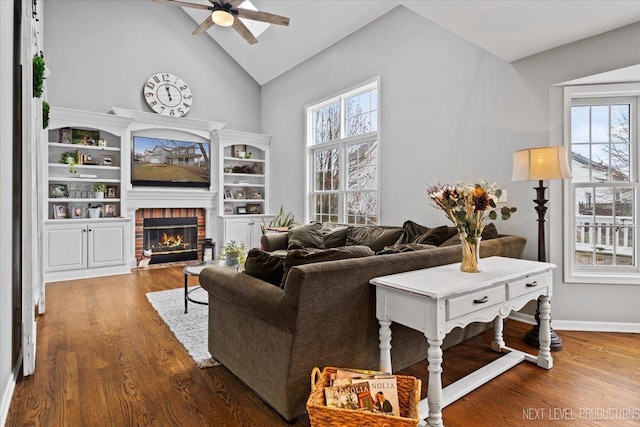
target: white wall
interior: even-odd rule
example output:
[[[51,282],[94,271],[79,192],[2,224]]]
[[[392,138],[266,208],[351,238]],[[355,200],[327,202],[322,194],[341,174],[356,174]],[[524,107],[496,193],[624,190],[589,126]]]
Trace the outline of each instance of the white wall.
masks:
[[[160,72],[168,72],[179,76],[190,85],[194,97],[193,106],[187,117],[227,123],[227,128],[258,132],[260,125],[260,86],[207,35],[195,36],[190,35],[197,25],[181,9],[149,1],[135,1],[57,0],[44,2],[46,20],[45,25],[45,58],[52,73],[47,82],[49,103],[53,106],[107,113],[113,106],[150,112],[143,99],[142,88],[148,77]]]
[[[11,216],[12,184],[12,168],[11,164],[13,139],[12,132],[12,95],[13,87],[12,83],[13,33],[13,2],[0,1],[0,58],[0,94],[0,146],[3,154],[0,158],[0,236],[11,236],[12,222]],[[4,424],[10,402],[14,384],[12,354],[12,263],[11,238],[0,239],[0,424]]]
[[[305,149],[304,106],[377,75],[381,76],[381,223],[391,225],[409,219],[431,226],[447,223],[442,214],[426,202],[426,184],[486,178],[508,191],[508,204],[518,208],[518,212],[507,222],[497,221],[498,231],[527,237],[524,259],[537,259],[537,215],[534,208],[536,182],[511,182],[512,151],[538,145],[561,144],[561,91],[551,85],[575,78],[640,63],[640,24],[545,53],[511,64],[504,61],[403,7],[399,7],[264,86],[262,90],[262,132],[272,135],[272,189],[272,206],[293,211],[299,221],[304,221],[304,169]],[[552,200],[547,218],[550,261],[557,264],[553,310],[554,323],[567,325],[566,321],[639,323],[640,288],[627,286],[569,285],[562,283],[562,194],[560,182],[552,182],[547,194]]]

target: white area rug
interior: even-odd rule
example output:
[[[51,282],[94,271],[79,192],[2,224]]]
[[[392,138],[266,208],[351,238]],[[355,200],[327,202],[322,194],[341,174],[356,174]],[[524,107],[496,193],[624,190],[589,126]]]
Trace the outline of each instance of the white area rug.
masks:
[[[150,303],[197,364],[200,368],[205,368],[219,365],[219,362],[212,358],[208,350],[208,306],[189,302],[188,313],[184,313],[184,287],[170,290],[147,293],[146,296]],[[208,294],[204,289],[200,288],[190,294],[190,298],[207,302]],[[196,288],[190,287],[189,290]]]

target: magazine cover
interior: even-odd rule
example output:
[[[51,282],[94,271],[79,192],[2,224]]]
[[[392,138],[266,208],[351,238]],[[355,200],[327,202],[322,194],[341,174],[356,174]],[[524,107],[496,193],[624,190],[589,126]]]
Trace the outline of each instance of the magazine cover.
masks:
[[[400,408],[398,399],[397,380],[395,377],[377,377],[375,378],[359,379],[353,378],[351,383],[355,384],[367,382],[371,397],[372,397],[374,404],[373,411],[396,416],[400,416]]]
[[[325,394],[326,406],[343,409],[362,410],[374,411],[374,402],[370,391],[368,382],[366,380],[357,384],[350,384],[339,386],[331,386],[325,388]]]

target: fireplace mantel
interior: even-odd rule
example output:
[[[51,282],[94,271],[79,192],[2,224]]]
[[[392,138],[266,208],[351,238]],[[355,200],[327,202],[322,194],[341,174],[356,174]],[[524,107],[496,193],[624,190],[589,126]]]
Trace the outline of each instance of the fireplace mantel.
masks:
[[[208,191],[207,189],[187,189],[183,188],[177,189],[162,188],[157,189],[149,187],[142,189],[133,188],[127,191],[128,210],[133,211],[142,208],[173,208],[184,207],[203,208],[209,210],[216,210],[216,193]]]

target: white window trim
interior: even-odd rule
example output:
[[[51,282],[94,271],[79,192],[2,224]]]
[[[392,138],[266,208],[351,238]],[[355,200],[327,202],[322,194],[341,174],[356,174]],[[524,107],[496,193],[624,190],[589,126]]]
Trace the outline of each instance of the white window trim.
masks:
[[[312,199],[311,184],[313,180],[313,173],[311,160],[313,151],[335,148],[339,148],[342,153],[346,153],[346,146],[353,144],[377,141],[378,145],[378,169],[376,185],[376,191],[378,201],[376,215],[378,219],[378,224],[381,224],[380,189],[381,159],[380,141],[381,115],[381,100],[380,77],[379,75],[344,90],[333,94],[318,101],[305,105],[305,133],[306,137],[305,164],[305,201],[304,210],[305,222],[310,222],[312,215]],[[315,145],[312,144],[313,138],[313,119],[312,110],[325,106],[341,98],[341,123],[344,123],[344,99],[359,93],[368,91],[377,88],[377,131],[364,134],[342,138],[338,140]],[[350,191],[345,188],[335,191],[338,195],[338,202],[339,222],[346,222],[344,207],[344,195]],[[346,177],[347,156],[340,155],[340,183],[346,183]],[[345,131],[346,125],[341,128],[341,134]]]
[[[564,279],[565,283],[636,285],[640,283],[640,224],[636,220],[635,247],[634,255],[637,265],[633,267],[611,266],[591,267],[587,269],[575,268],[574,237],[574,225],[575,215],[571,180],[565,180],[563,184],[564,199],[563,210],[567,213],[564,217]],[[622,84],[615,84],[572,86],[564,87],[563,102],[563,120],[564,126],[563,133],[564,145],[571,153],[571,108],[574,102],[584,98],[617,98],[640,97],[640,83],[626,83]],[[640,151],[640,135],[638,135],[638,118],[640,107],[630,113],[631,127],[636,136],[632,138],[630,150],[631,163],[630,165],[632,178],[630,184],[636,188],[635,201],[635,210],[637,218],[640,218],[640,198],[638,170]]]

